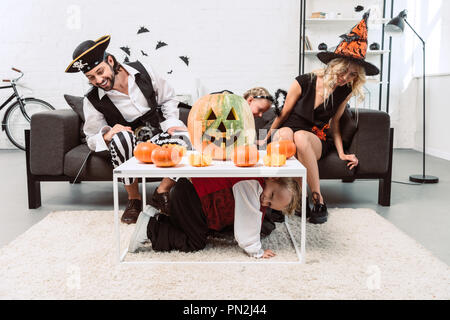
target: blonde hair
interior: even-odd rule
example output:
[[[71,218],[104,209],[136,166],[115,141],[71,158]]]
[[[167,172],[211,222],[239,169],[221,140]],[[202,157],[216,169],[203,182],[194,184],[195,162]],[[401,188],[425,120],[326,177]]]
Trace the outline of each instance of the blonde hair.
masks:
[[[364,100],[365,95],[364,94],[363,87],[366,81],[366,76],[364,68],[362,66],[344,58],[336,58],[327,63],[326,68],[313,71],[314,75],[323,77],[323,86],[324,90],[323,95],[327,99],[323,102],[325,107],[331,96],[339,75],[346,72],[348,69],[350,64],[354,64],[357,68],[357,74],[358,74],[352,82],[347,84],[352,90],[351,94],[359,98],[357,99],[360,101]]]
[[[248,99],[251,96],[255,97],[256,96],[265,96],[272,97],[268,90],[266,88],[262,87],[255,87],[246,91],[243,95],[244,99]]]
[[[292,194],[292,198],[288,206],[282,210],[283,214],[288,215],[292,215],[296,210],[299,211],[301,210],[301,199],[302,189],[299,182],[299,178],[287,177],[280,177],[274,180],[274,181],[282,187],[287,188]]]

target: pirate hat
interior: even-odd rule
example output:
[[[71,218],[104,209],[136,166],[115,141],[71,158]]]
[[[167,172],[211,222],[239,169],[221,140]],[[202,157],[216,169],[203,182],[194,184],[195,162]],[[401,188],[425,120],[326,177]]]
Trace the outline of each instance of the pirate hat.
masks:
[[[344,34],[340,36],[343,39],[337,47],[334,52],[321,52],[317,54],[318,59],[326,64],[330,61],[336,58],[343,58],[348,59],[362,66],[365,70],[366,75],[376,75],[379,73],[379,69],[374,65],[364,60],[366,55],[367,47],[367,22],[370,10],[363,14],[362,20],[356,25],[352,29],[348,34]]]
[[[100,63],[104,60],[105,51],[109,44],[111,36],[107,35],[100,38],[95,41],[89,40],[83,42],[77,46],[73,53],[73,60],[66,69],[65,72],[69,73],[73,73],[81,71],[85,73],[96,67]]]

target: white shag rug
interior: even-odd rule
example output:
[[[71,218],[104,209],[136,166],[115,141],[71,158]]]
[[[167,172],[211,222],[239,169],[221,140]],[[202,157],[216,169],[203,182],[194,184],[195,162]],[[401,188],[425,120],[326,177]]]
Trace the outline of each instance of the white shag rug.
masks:
[[[306,263],[302,265],[292,264],[268,264],[263,261],[256,264],[161,264],[152,265],[116,264],[113,211],[69,211],[52,213],[9,244],[0,249],[0,299],[200,299],[204,300],[217,299],[237,300],[306,299],[450,299],[450,267],[436,258],[420,245],[370,209],[330,209],[329,221],[322,225],[307,224]],[[126,261],[140,261],[150,259],[172,261],[246,261],[250,259],[234,244],[229,241],[211,240],[206,249],[195,253],[156,253],[150,250],[126,256]],[[277,253],[273,261],[296,261],[296,255],[283,224],[277,224],[277,229],[268,237],[263,239],[263,244]],[[127,245],[128,238],[135,227],[121,224],[122,248]],[[294,216],[290,221],[291,231],[300,239],[300,218]]]

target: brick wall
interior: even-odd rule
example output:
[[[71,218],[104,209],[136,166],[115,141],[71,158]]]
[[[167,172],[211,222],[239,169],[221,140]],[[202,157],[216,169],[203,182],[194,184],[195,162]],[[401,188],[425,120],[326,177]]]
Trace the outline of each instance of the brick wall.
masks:
[[[129,59],[148,62],[171,82],[178,94],[191,94],[194,99],[205,92],[228,89],[240,94],[252,86],[266,86],[272,93],[279,88],[287,89],[298,72],[298,51],[299,5],[297,0],[232,0],[158,1],[154,0],[104,1],[73,0],[69,2],[52,0],[1,0],[0,27],[2,38],[0,45],[0,77],[7,79],[15,75],[9,68],[13,66],[25,71],[24,83],[34,89],[33,96],[46,100],[58,108],[67,108],[62,94],[82,95],[88,88],[87,81],[82,74],[65,74],[64,71],[71,59],[74,48],[82,41],[110,34],[112,38],[108,51],[115,55],[122,62],[126,55],[119,47],[128,46],[131,51]],[[0,135],[0,148],[11,147],[3,131]],[[136,34],[141,26],[148,28],[151,32]],[[163,41],[169,45],[155,50],[158,41]],[[189,56],[188,67],[178,56]],[[10,93],[1,89],[0,99]],[[149,56],[142,56],[142,50]]]

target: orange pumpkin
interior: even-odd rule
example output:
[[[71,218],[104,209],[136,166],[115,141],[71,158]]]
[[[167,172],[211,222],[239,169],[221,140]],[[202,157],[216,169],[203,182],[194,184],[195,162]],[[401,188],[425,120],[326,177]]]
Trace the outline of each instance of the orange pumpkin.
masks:
[[[212,159],[211,155],[200,153],[193,153],[189,155],[189,162],[191,166],[198,167],[203,167],[211,165]]]
[[[263,158],[263,162],[265,166],[281,166],[285,165],[286,161],[286,156],[283,154],[278,154],[274,153],[272,154],[266,154]]]
[[[178,150],[180,155],[180,157],[181,157],[185,156],[187,151],[186,147],[176,144],[166,144],[167,146],[172,147]]]
[[[179,151],[175,148],[164,145],[165,146],[158,147],[153,150],[152,155],[152,160],[155,165],[159,167],[170,167],[175,166],[180,162],[182,158],[179,153]]]
[[[274,153],[279,154],[283,154],[287,157],[285,158],[288,159],[296,154],[296,148],[295,143],[289,140],[280,140],[278,141],[272,142],[267,145],[267,150],[266,150],[269,155]]]
[[[259,160],[259,153],[256,145],[241,145],[243,146],[239,146],[234,149],[233,157],[233,161],[235,165],[239,167],[243,167],[254,166]]]
[[[151,163],[153,162],[151,157],[152,155],[153,150],[159,146],[150,142],[140,142],[142,143],[138,143],[134,149],[134,156],[140,161],[146,163]]]

